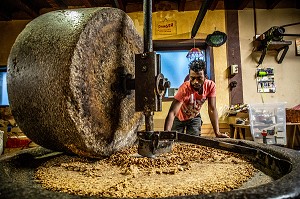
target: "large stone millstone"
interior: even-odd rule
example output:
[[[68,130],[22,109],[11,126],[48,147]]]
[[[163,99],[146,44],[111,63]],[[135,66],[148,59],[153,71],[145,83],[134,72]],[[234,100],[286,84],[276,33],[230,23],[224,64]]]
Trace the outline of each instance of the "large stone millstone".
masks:
[[[142,52],[142,40],[135,28],[131,19],[122,10],[111,8],[85,8],[87,9],[66,10],[56,11],[45,14],[31,21],[20,34],[13,45],[8,62],[8,74],[7,78],[9,99],[12,111],[17,123],[24,133],[32,140],[43,147],[54,150],[74,153],[82,156],[91,157],[107,156],[118,150],[133,144],[136,140],[136,132],[143,122],[143,114],[135,112],[134,103],[134,93],[126,97],[120,93],[111,89],[112,85],[119,81],[116,72],[120,68],[129,74],[134,74],[134,54]]]

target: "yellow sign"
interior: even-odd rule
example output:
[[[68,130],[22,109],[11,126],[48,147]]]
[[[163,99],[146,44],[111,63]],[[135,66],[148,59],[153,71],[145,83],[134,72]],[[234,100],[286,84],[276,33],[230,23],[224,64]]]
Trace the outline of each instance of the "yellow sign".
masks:
[[[168,20],[164,21],[156,22],[156,34],[159,35],[170,35],[177,34],[177,28],[176,21],[174,20],[171,21]]]

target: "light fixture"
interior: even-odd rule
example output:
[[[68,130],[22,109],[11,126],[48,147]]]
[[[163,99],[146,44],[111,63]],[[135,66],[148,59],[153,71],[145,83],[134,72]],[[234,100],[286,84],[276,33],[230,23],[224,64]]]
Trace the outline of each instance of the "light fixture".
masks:
[[[195,47],[195,38],[193,38],[194,43],[194,47],[193,48],[189,50],[188,54],[186,55],[186,59],[187,58],[191,61],[198,59],[203,59],[204,57],[203,53],[200,49]]]
[[[222,45],[226,42],[227,38],[227,35],[225,33],[218,31],[214,31],[213,33],[208,35],[205,42],[206,42],[207,45],[214,47],[218,47]]]

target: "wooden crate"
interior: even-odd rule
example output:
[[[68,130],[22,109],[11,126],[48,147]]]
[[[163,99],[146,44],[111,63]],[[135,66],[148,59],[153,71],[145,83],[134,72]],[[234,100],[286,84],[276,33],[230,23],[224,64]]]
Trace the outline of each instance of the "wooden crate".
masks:
[[[286,122],[296,123],[300,123],[300,110],[290,109],[286,109]]]

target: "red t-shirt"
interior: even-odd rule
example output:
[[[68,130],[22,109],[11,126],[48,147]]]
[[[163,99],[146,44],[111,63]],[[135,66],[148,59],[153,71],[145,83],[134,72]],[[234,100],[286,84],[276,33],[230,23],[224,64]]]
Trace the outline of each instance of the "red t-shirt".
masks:
[[[184,102],[183,103],[179,111],[176,116],[177,116],[180,121],[184,121],[195,117],[200,114],[200,110],[204,102],[206,101],[207,97],[216,97],[216,86],[214,82],[210,80],[206,79],[204,82],[203,87],[203,92],[202,94],[198,94],[198,92],[193,89],[190,85],[190,81],[185,82],[180,86],[178,91],[174,98],[180,102]]]

